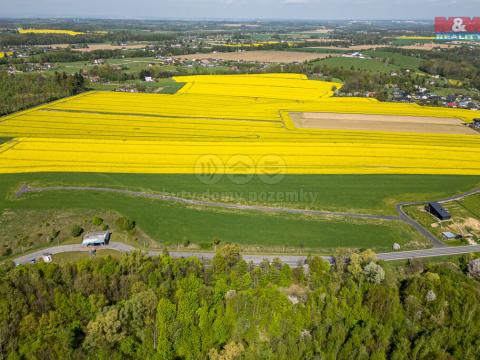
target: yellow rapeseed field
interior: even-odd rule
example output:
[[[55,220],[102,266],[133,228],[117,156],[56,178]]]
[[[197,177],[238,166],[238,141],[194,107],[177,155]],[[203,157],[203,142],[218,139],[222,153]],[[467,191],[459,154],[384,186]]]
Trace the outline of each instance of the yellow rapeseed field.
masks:
[[[402,40],[435,40],[435,37],[433,36],[400,36],[395,39]]]
[[[79,32],[70,30],[54,29],[20,29],[22,28],[18,29],[19,34],[61,34],[73,36],[82,35],[86,33],[82,32]]]
[[[282,44],[282,42],[278,41],[262,41],[264,42],[246,43],[232,43],[218,44],[225,47],[241,48],[244,47],[261,47],[269,45],[273,45]],[[297,42],[283,42],[283,44],[287,44],[288,46],[292,46]]]
[[[0,59],[1,59],[7,56],[13,56],[14,53],[9,51],[10,52],[0,52]]]
[[[262,75],[200,76],[176,77],[176,81],[187,83],[176,95],[97,92],[87,93],[0,118],[0,137],[13,138],[0,146],[0,173],[61,171],[66,172],[177,173],[193,173],[198,171],[198,161],[212,156],[219,171],[229,173],[281,171],[290,174],[469,174],[480,175],[480,164],[477,154],[480,147],[480,137],[473,133],[469,135],[343,130],[302,129],[295,126],[290,116],[291,112],[311,112],[416,116],[435,118],[457,118],[469,123],[477,115],[473,111],[432,107],[424,107],[413,104],[385,103],[366,98],[341,98],[331,97],[334,87],[339,88],[342,84],[308,80],[305,76],[297,74],[266,74]],[[232,165],[231,159],[241,159],[246,165],[240,167]]]

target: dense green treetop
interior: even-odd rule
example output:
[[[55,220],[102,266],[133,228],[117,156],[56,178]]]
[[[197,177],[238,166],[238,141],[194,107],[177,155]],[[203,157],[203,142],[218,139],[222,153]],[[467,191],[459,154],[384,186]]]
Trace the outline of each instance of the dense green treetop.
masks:
[[[227,245],[220,250],[210,265],[204,266],[197,258],[175,259],[168,256],[146,257],[139,253],[124,255],[119,261],[112,258],[95,258],[64,265],[40,263],[15,267],[5,264],[0,271],[0,353],[2,358],[15,359],[331,359],[475,359],[480,352],[480,283],[474,278],[476,262],[465,256],[458,264],[426,265],[416,262],[401,270],[376,262],[374,254],[368,253],[337,258],[334,266],[319,258],[309,258],[307,268],[291,268],[278,261],[265,262],[255,267],[242,260],[235,246]]]

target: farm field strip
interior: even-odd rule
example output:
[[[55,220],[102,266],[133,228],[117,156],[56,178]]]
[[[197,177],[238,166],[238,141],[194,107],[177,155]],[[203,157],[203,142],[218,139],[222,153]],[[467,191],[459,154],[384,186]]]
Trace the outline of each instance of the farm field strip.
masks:
[[[362,146],[362,153],[358,154],[358,147],[347,144],[343,146],[324,146],[311,143],[307,154],[305,146],[290,147],[282,143],[259,147],[252,147],[250,142],[237,143],[223,142],[198,145],[193,148],[183,142],[164,143],[157,141],[94,141],[85,143],[82,139],[63,139],[63,142],[49,139],[20,139],[15,146],[1,155],[0,166],[4,172],[12,172],[21,168],[40,168],[44,171],[55,171],[55,169],[69,167],[71,171],[99,171],[103,168],[113,172],[139,172],[140,167],[145,172],[187,173],[192,172],[192,166],[200,154],[210,154],[213,147],[216,155],[225,163],[240,150],[242,155],[252,160],[252,164],[258,164],[263,157],[272,154],[282,157],[286,167],[280,169],[290,174],[313,173],[324,171],[331,173],[349,173],[353,170],[357,173],[376,173],[380,170],[385,173],[435,173],[456,174],[459,168],[466,174],[477,174],[480,170],[480,162],[473,153],[456,152],[455,149],[440,151],[434,154],[430,148],[416,148],[374,147]],[[239,168],[228,167],[217,170],[229,173],[239,173],[252,171],[247,167]],[[269,166],[263,164],[262,169],[269,171]],[[272,167],[278,169],[278,164]]]
[[[58,34],[74,36],[86,34],[83,32],[79,32],[70,30],[58,29],[23,29],[21,28],[17,30],[19,34]]]
[[[198,115],[203,114],[204,117],[215,116],[243,118],[278,118],[278,110],[297,112],[315,112],[392,115],[437,117],[441,118],[448,117],[459,118],[467,122],[478,116],[473,111],[458,109],[431,107],[424,107],[414,104],[395,104],[376,102],[351,100],[346,102],[343,98],[332,98],[319,101],[273,101],[269,103],[264,103],[253,98],[246,102],[235,105],[237,97],[230,96],[225,100],[230,106],[222,105],[223,101],[218,101],[217,96],[212,96],[212,100],[200,102],[205,97],[197,98],[196,94],[185,94],[174,96],[170,100],[171,95],[152,95],[160,98],[140,101],[133,97],[129,99],[118,99],[114,101],[109,100],[109,97],[103,98],[104,93],[100,92],[88,96],[88,98],[82,97],[55,104],[47,108],[58,110],[94,110],[100,112],[115,112],[127,114],[132,113],[172,115]]]
[[[340,88],[341,84],[307,80],[302,74],[265,74],[238,76],[199,76],[177,77],[177,81],[187,84],[178,94],[172,95],[93,92],[55,102],[9,116],[0,119],[0,136],[11,137],[15,140],[0,145],[0,173],[40,171],[155,173],[195,173],[197,160],[204,155],[215,155],[225,164],[240,153],[254,166],[238,167],[225,166],[218,171],[229,173],[282,171],[287,174],[451,174],[480,175],[480,163],[474,149],[480,148],[480,137],[476,134],[424,133],[380,131],[370,122],[371,129],[304,129],[296,127],[290,113],[320,113],[319,118],[330,113],[368,123],[368,117],[392,116],[399,123],[420,121],[427,116],[430,122],[442,126],[472,120],[476,115],[473,111],[426,107],[410,104],[382,103],[372,99],[356,98],[332,98],[332,86]],[[265,157],[273,154],[282,159],[283,164],[272,165],[262,162]]]
[[[381,133],[365,131],[359,132],[346,130],[318,131],[303,130],[285,131],[284,126],[280,121],[273,123],[246,121],[233,121],[185,119],[171,118],[159,119],[137,116],[93,115],[86,116],[76,113],[57,113],[50,118],[48,112],[39,112],[39,115],[28,113],[24,116],[11,118],[3,129],[3,134],[11,137],[32,136],[66,137],[87,135],[94,138],[108,138],[135,139],[154,138],[165,140],[172,137],[197,138],[204,135],[207,139],[217,137],[240,138],[245,136],[272,141],[280,140],[285,141],[297,141],[340,142],[344,141],[363,142],[376,142],[394,144],[423,144],[427,139],[430,145],[443,146],[447,140],[450,146],[463,146],[464,141],[469,141],[472,148],[480,145],[480,138],[468,136],[458,136],[453,138],[449,135],[435,134],[426,134],[420,139],[416,134],[406,133]]]

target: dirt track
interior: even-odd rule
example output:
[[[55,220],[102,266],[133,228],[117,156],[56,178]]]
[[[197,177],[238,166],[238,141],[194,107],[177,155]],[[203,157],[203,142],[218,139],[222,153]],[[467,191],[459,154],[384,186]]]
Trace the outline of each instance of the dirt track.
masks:
[[[478,134],[476,131],[464,125],[462,121],[458,119],[446,118],[385,115],[357,114],[321,113],[291,113],[291,117],[296,127],[301,128],[319,129],[340,130],[355,130],[374,131],[397,132],[429,133],[444,134]]]
[[[222,53],[193,54],[178,56],[178,58],[191,60],[194,59],[214,59],[236,61],[265,62],[280,63],[301,62],[324,58],[332,56],[338,56],[335,54],[320,54],[303,52],[277,51],[268,51],[260,50],[258,51],[230,52]]]

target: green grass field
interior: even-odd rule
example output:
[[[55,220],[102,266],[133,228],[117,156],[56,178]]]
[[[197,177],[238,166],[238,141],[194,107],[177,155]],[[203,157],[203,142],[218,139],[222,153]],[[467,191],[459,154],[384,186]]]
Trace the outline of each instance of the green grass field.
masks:
[[[132,58],[110,59],[105,59],[105,64],[112,65],[123,66],[127,67],[126,72],[129,73],[138,72],[143,69],[147,68],[149,63],[157,64],[161,64],[161,61],[152,57],[144,57],[140,58]],[[55,63],[55,67],[49,71],[65,72],[71,74],[82,70],[83,69],[90,69],[99,66],[87,61],[80,61],[76,62],[63,62]]]
[[[375,58],[384,59],[388,59],[388,61],[391,65],[395,65],[401,67],[401,68],[417,70],[424,60],[420,58],[412,56],[407,56],[399,53],[387,51],[375,50],[368,50],[362,52],[366,55]]]
[[[435,42],[430,39],[406,39],[396,38],[391,41],[392,45],[398,46],[402,46],[418,44],[425,44]]]
[[[68,263],[75,262],[86,259],[95,257],[97,258],[110,256],[117,259],[121,257],[122,253],[114,250],[106,249],[97,249],[96,254],[91,256],[88,252],[70,252],[55,254],[52,257],[53,262],[60,264],[64,264]]]
[[[124,72],[128,74],[139,73],[141,70],[148,69],[149,64],[153,64],[159,67],[160,70],[174,72],[180,69],[183,73],[196,74],[206,74],[221,73],[229,70],[229,67],[223,66],[219,66],[208,68],[197,66],[188,67],[188,66],[163,65],[163,61],[152,57],[139,57],[137,58],[105,59],[103,64],[114,65],[122,67]],[[63,62],[55,63],[55,67],[48,72],[65,72],[68,74],[73,74],[82,70],[83,69],[88,70],[98,66],[88,61],[80,61],[76,62]]]
[[[230,199],[236,202],[259,203],[277,206],[383,214],[395,214],[394,205],[399,201],[435,199],[468,190],[478,185],[480,179],[476,177],[460,176],[326,175],[296,175],[288,176],[274,187],[255,181],[246,185],[235,185],[226,180],[208,187],[199,182],[194,175],[79,174],[29,174],[1,175],[0,180],[0,213],[9,210],[28,210],[41,212],[46,210],[107,211],[112,210],[137,221],[138,227],[154,240],[169,245],[194,243],[202,248],[210,248],[214,240],[239,243],[250,249],[283,251],[294,248],[304,251],[315,249],[327,252],[337,248],[373,248],[378,251],[389,251],[393,242],[398,242],[405,248],[429,246],[427,242],[404,223],[372,220],[353,220],[349,218],[333,218],[225,210],[201,207],[193,207],[124,195],[83,191],[61,191],[27,194],[18,199],[14,195],[22,182],[37,186],[58,185],[79,185],[102,186],[171,193],[184,197],[202,198],[204,194],[239,192],[241,200]],[[251,194],[296,192],[311,192],[317,194],[315,201],[284,202],[249,200]]]
[[[395,204],[404,201],[425,201],[437,199],[469,190],[480,185],[480,176],[392,175],[288,175],[279,183],[274,186],[266,184],[255,177],[247,185],[236,185],[225,177],[215,185],[205,185],[199,181],[195,175],[155,174],[51,173],[33,173],[31,174],[22,174],[0,175],[0,208],[6,193],[10,192],[22,183],[37,184],[41,186],[56,185],[78,185],[101,186],[171,193],[184,197],[204,199],[207,195],[208,199],[222,195],[222,199],[234,202],[264,204],[297,208],[374,214],[395,215]],[[274,201],[280,198],[278,195],[289,194],[298,195],[298,201]],[[272,194],[274,198],[268,199]]]
[[[307,217],[300,215],[276,215],[257,212],[246,212],[198,207],[192,207],[124,195],[75,191],[56,191],[37,194],[29,194],[21,199],[8,202],[9,207],[15,209],[34,209],[41,212],[51,209],[61,210],[77,209],[77,211],[94,209],[100,212],[111,208],[136,221],[139,228],[153,239],[166,245],[187,244],[195,244],[203,248],[209,248],[215,239],[225,242],[234,242],[249,247],[279,250],[286,248],[328,250],[339,247],[358,248],[370,248],[387,251],[396,240],[406,247],[427,245],[418,234],[402,223],[398,222],[370,221],[335,218],[329,219],[322,217]]]
[[[402,68],[398,65],[388,64],[384,63],[378,60],[372,59],[349,58],[343,57],[336,57],[332,58],[327,58],[315,61],[321,65],[326,65],[330,67],[334,67],[347,69],[354,68],[357,70],[378,72],[389,73],[392,71],[397,71]]]
[[[473,215],[479,218],[480,220],[480,195],[476,194],[465,198],[459,202],[463,208]]]

